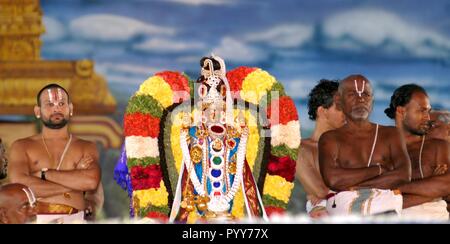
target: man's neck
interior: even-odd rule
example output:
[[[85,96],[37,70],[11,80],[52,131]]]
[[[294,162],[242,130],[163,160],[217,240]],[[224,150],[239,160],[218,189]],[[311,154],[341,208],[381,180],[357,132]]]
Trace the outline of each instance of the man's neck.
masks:
[[[67,125],[62,128],[58,129],[51,129],[44,126],[42,130],[42,136],[46,139],[67,139],[69,136],[68,128]]]
[[[407,145],[421,141],[423,136],[419,135],[413,134],[410,132],[404,129],[403,128],[402,133],[404,138]]]
[[[368,130],[372,129],[372,124],[369,120],[365,119],[359,120],[352,120],[351,118],[347,118],[347,120],[346,127],[349,129],[354,129],[360,131]]]
[[[317,142],[318,142],[322,134],[326,132],[334,129],[325,122],[327,121],[318,120],[315,125],[315,128],[310,138],[312,141]]]
[[[406,144],[408,145],[422,140],[422,136],[414,134],[407,130],[403,125],[401,121],[397,119],[396,122],[396,126],[399,130],[401,135],[405,141]]]

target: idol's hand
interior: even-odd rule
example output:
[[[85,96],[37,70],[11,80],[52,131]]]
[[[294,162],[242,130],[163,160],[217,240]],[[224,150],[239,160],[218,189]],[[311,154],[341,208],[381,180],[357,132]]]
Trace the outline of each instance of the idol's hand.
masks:
[[[82,170],[89,169],[91,166],[93,162],[93,158],[91,156],[87,155],[85,156],[83,156],[77,164],[76,167],[76,169],[80,169]]]
[[[447,173],[448,168],[447,164],[437,164],[437,165],[433,173],[434,176],[442,175],[446,173]]]

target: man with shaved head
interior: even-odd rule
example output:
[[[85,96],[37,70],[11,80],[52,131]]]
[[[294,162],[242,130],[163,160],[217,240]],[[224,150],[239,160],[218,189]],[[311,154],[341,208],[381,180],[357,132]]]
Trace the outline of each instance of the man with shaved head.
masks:
[[[348,215],[355,214],[363,216],[390,213],[400,213],[402,209],[402,195],[396,190],[399,185],[410,181],[411,167],[405,144],[402,139],[398,130],[394,127],[383,126],[370,122],[369,118],[373,105],[373,89],[369,80],[361,75],[352,75],[340,81],[336,102],[343,112],[347,122],[343,127],[323,133],[319,141],[319,162],[322,175],[327,186],[332,190],[327,197],[327,210],[330,215]]]
[[[450,112],[446,110],[432,110],[430,114],[431,124],[432,126],[428,134],[429,137],[439,139],[446,140],[449,144],[450,142]],[[450,213],[450,196],[448,196],[444,198],[446,200],[447,204],[447,209]]]
[[[36,215],[35,206],[36,200],[34,194],[31,189],[21,184],[9,184],[0,187],[0,224],[21,224],[33,221]]]
[[[432,127],[431,127],[429,132],[427,134],[429,137],[438,139],[445,140],[450,143],[450,112],[445,110],[432,110],[430,113],[430,119]]]
[[[68,129],[68,123],[73,113],[74,107],[70,100],[68,92],[62,87],[56,84],[49,84],[40,90],[37,96],[37,103],[34,108],[35,116],[42,121],[42,133],[15,141],[10,148],[9,161],[9,176],[12,183],[21,183],[30,187],[38,199],[37,209],[38,213],[37,223],[48,223],[57,219],[64,223],[75,222],[83,222],[85,206],[84,192],[95,191],[100,181],[100,168],[98,162],[99,157],[95,144],[78,138],[70,133]]]

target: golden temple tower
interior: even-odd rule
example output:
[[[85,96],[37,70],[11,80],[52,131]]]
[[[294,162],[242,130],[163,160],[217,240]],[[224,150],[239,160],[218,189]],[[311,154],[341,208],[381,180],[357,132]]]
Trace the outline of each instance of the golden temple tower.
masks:
[[[42,21],[42,12],[38,0],[0,0],[0,14],[1,18],[0,23],[0,61],[35,61],[40,59],[40,48],[41,44],[40,37],[45,31]]]

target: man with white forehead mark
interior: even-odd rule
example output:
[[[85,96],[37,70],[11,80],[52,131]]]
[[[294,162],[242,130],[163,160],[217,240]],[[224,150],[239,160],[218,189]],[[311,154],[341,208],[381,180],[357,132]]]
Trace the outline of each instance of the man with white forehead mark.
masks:
[[[330,215],[349,215],[354,214],[363,216],[390,213],[400,213],[402,209],[402,195],[395,189],[401,184],[410,181],[411,167],[405,144],[402,140],[398,130],[394,127],[382,126],[369,121],[369,117],[373,104],[373,92],[372,87],[368,79],[361,75],[351,75],[341,81],[335,100],[337,106],[341,108],[346,118],[347,123],[342,127],[324,133],[319,140],[319,165],[325,184],[332,190],[327,196],[327,210]]]
[[[9,158],[9,172],[11,182],[24,184],[30,187],[35,194],[38,201],[36,208],[38,214],[37,223],[49,223],[57,220],[62,223],[75,222],[82,222],[84,218],[85,203],[84,192],[95,191],[100,181],[100,168],[98,162],[99,158],[96,146],[94,143],[83,140],[72,135],[68,129],[68,123],[73,113],[74,108],[66,89],[56,84],[51,84],[41,89],[37,96],[37,104],[34,108],[35,116],[40,119],[43,125],[41,133],[14,142],[11,147]]]
[[[35,208],[36,200],[34,193],[31,189],[21,184],[9,184],[0,187],[0,224],[20,224],[33,222],[36,216],[36,212]]]

